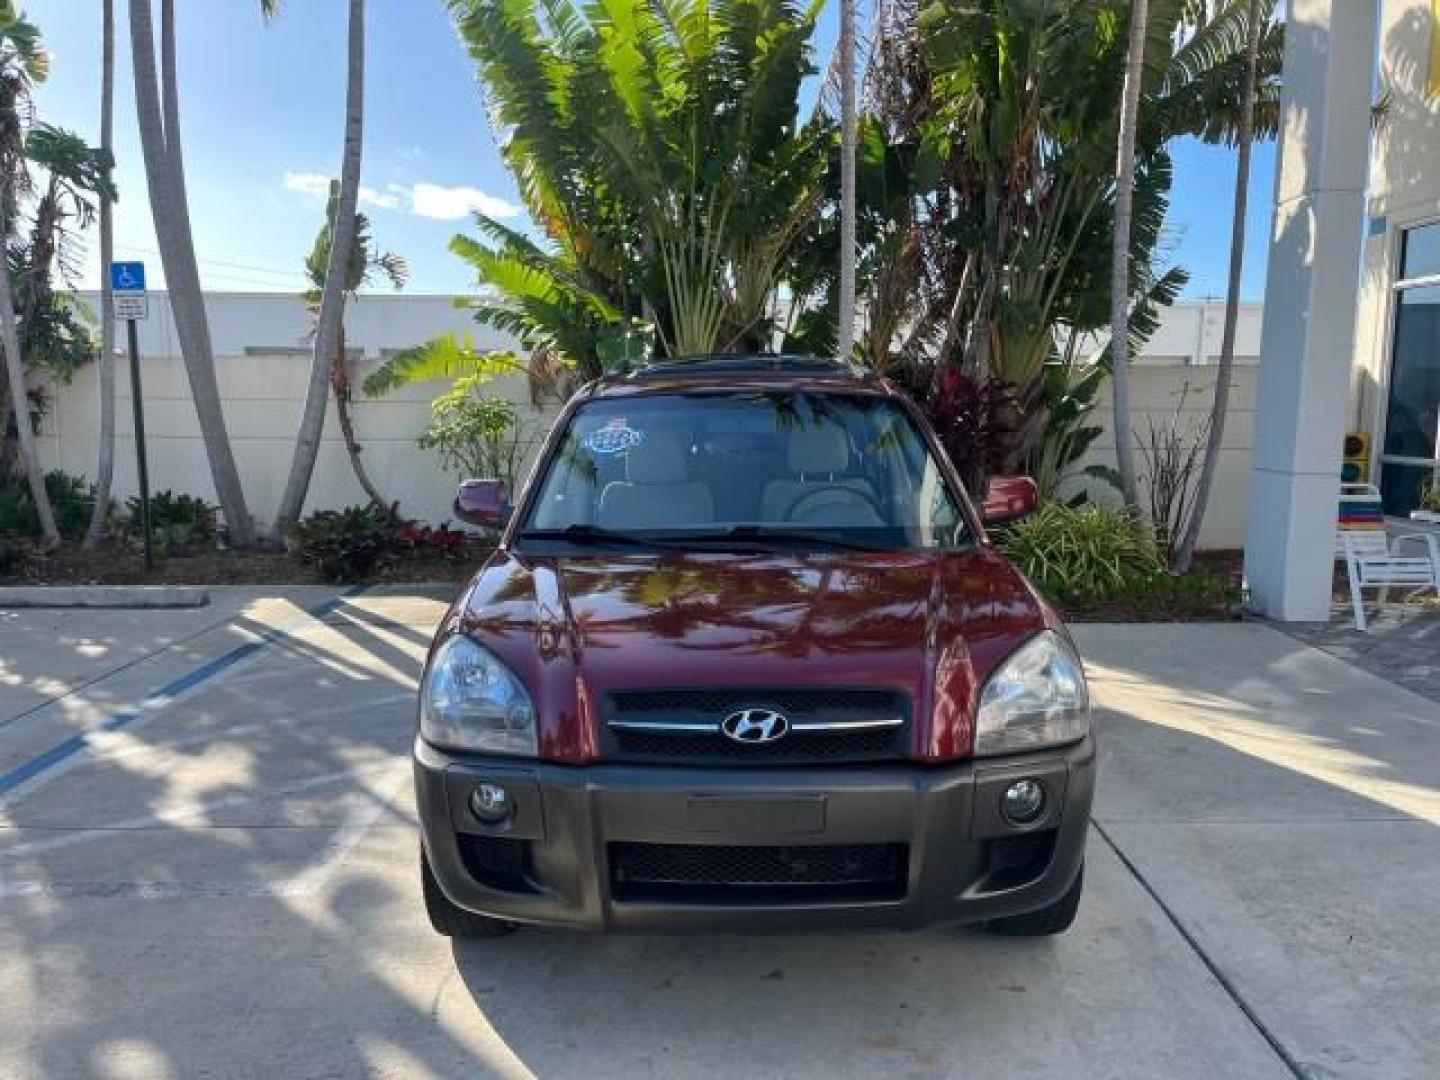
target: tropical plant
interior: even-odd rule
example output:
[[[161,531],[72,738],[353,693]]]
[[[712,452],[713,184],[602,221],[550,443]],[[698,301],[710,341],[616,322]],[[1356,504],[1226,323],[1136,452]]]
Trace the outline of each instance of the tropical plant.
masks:
[[[452,389],[436,398],[431,405],[431,420],[417,441],[422,448],[436,451],[443,467],[463,478],[497,478],[505,481],[509,490],[514,491],[520,468],[533,442],[514,404],[498,395],[477,392],[477,378],[459,379]]]
[[[48,58],[41,45],[37,28],[18,17],[10,0],[0,1],[0,257],[0,343],[5,354],[8,396],[1,433],[14,420],[22,463],[44,542],[48,547],[59,543],[60,538],[45,483],[29,413],[25,371],[10,264],[10,240],[17,219],[20,198],[29,192],[29,179],[25,156],[25,130],[32,106],[31,87],[47,75]]]
[[[0,5],[0,191],[0,279],[0,337],[5,345],[7,378],[0,394],[0,476],[25,472],[37,525],[48,545],[73,533],[60,510],[52,506],[35,448],[35,427],[48,404],[43,389],[29,386],[28,377],[39,372],[63,382],[95,355],[89,314],[64,287],[77,283],[80,266],[79,234],[93,222],[96,202],[114,198],[109,150],[91,148],[80,137],[38,119],[32,89],[49,71],[38,28],[18,17],[11,2]]]
[[[44,475],[47,500],[53,511],[59,536],[68,540],[78,540],[84,533],[95,499],[94,489],[83,476],[52,470]],[[0,535],[15,537],[33,537],[42,534],[38,510],[32,494],[27,485],[12,483],[0,486]]]
[[[101,295],[101,342],[97,374],[99,403],[97,472],[95,485],[96,499],[83,544],[87,548],[94,548],[102,537],[113,484],[115,444],[115,320],[110,317],[112,302],[109,268],[114,256],[113,225],[114,191],[101,193],[98,212]],[[102,0],[102,65],[100,119],[100,150],[108,162],[113,160],[113,133],[115,66],[115,33],[114,0]]]
[[[534,7],[497,0],[450,0],[460,32],[477,61],[505,156],[527,208],[548,237],[543,247],[486,218],[479,222],[494,246],[456,241],[497,300],[476,307],[478,320],[519,335],[536,360],[573,365],[588,376],[603,370],[607,351],[622,361],[634,352],[636,320],[651,324],[660,347],[674,356],[757,346],[771,337],[775,296],[802,232],[817,213],[832,140],[830,125],[798,123],[799,84],[811,71],[809,50],[818,4],[802,11],[788,0],[687,0],[658,6],[639,0],[584,6],[558,0]]]
[[[168,556],[188,551],[214,547],[217,536],[217,507],[198,497],[165,489],[151,495],[149,508],[153,547],[159,555]],[[134,541],[142,540],[143,522],[141,501],[137,496],[126,500],[125,532]]]
[[[1222,340],[1204,458],[1195,492],[1193,510],[1174,558],[1176,572],[1183,573],[1189,570],[1198,541],[1218,465],[1225,427],[1233,368],[1244,257],[1251,155],[1254,133],[1262,33],[1273,15],[1275,0],[1249,0],[1245,57],[1246,63],[1237,136],[1236,171],[1229,268]]]
[[[1173,413],[1160,422],[1150,415],[1144,436],[1137,432],[1135,438],[1142,470],[1139,477],[1147,493],[1149,516],[1160,549],[1169,561],[1193,517],[1196,480],[1207,442],[1210,421],[1208,415],[1197,421],[1186,418],[1186,405],[1193,387],[1187,382],[1181,387]]]
[[[1051,501],[1032,515],[998,531],[998,544],[1043,593],[1062,603],[1109,599],[1142,586],[1162,574],[1164,569],[1152,532],[1132,509],[1096,505],[1073,507]]]
[[[403,547],[402,534],[403,526],[388,508],[366,505],[316,512],[291,526],[287,532],[290,551],[298,560],[317,567],[328,580],[338,583],[354,582],[368,576],[385,560],[394,556]]]
[[[408,262],[396,253],[377,250],[366,214],[355,213],[350,231],[350,254],[343,270],[337,273],[332,265],[335,248],[332,235],[340,195],[338,183],[332,180],[327,203],[327,216],[305,263],[305,272],[313,286],[304,296],[313,314],[322,318],[326,285],[331,280],[343,281],[342,300],[352,297],[378,276],[386,278],[395,290],[401,289],[408,278]],[[348,368],[343,320],[335,335],[329,365],[329,385],[335,396],[337,418],[354,476],[373,505],[384,508],[386,504],[364,465],[361,448],[356,437],[352,409],[352,386]]]
[[[1084,340],[1112,323],[1111,247],[1116,211],[1116,139],[1123,96],[1130,7],[1126,0],[971,0],[921,5],[917,0],[888,0],[879,13],[865,82],[866,114],[858,166],[861,287],[865,295],[861,347],[870,365],[889,372],[913,368],[907,379],[925,405],[944,371],[953,367],[978,384],[995,380],[1006,389],[983,397],[1006,403],[1003,413],[969,426],[987,426],[1004,435],[1011,468],[1033,454],[1051,408],[1049,365],[1072,363],[1056,343]],[[1132,352],[1153,322],[1147,309],[1170,302],[1185,282],[1183,271],[1157,265],[1172,173],[1165,144],[1182,133],[1220,141],[1234,131],[1231,84],[1238,85],[1236,25],[1245,24],[1230,5],[1201,29],[1188,24],[1190,5],[1179,0],[1151,0],[1144,101],[1137,125],[1133,211],[1123,293]],[[815,230],[815,270],[797,278],[795,293],[812,298],[814,306],[796,318],[795,345],[820,344],[833,317],[834,305],[833,231],[823,217]],[[1262,66],[1280,67],[1269,33]]]
[[[366,395],[383,394],[404,385],[431,380],[521,374],[529,379],[533,403],[566,396],[576,375],[587,380],[647,358],[654,352],[655,326],[639,318],[625,318],[601,296],[574,285],[561,257],[546,253],[526,237],[482,215],[476,215],[480,228],[497,239],[493,247],[462,235],[454,238],[449,249],[476,268],[477,282],[486,295],[477,301],[456,301],[480,322],[515,337],[527,353],[524,357],[510,350],[477,350],[472,335],[442,335],[388,358],[363,384]],[[493,302],[487,297],[504,280],[503,302]]]
[[[340,179],[331,196],[334,206],[327,211],[328,248],[322,277],[310,377],[291,466],[276,517],[276,535],[297,519],[304,504],[320,446],[329,384],[335,384],[336,368],[344,376],[343,316],[346,295],[359,287],[350,274],[357,259],[359,224],[357,209],[361,173],[364,118],[364,0],[348,0],[347,75],[344,135]],[[380,502],[361,465],[352,430],[347,425],[346,442],[357,477],[373,501]],[[272,18],[280,4],[280,0],[261,0],[262,13]],[[337,408],[348,389],[336,384]],[[306,265],[311,277],[315,281],[314,267]]]
[[[129,0],[128,8],[138,125],[150,202],[174,322],[212,478],[233,544],[239,548],[253,545],[255,533],[231,447],[218,388],[213,349],[190,225],[181,140],[174,0],[161,0],[161,74],[157,70],[151,0]]]
[[[1043,435],[1025,463],[1025,472],[1035,480],[1042,502],[1059,498],[1068,481],[1072,479],[1076,465],[1105,430],[1100,424],[1088,423],[1098,404],[1099,392],[1109,375],[1108,363],[1103,360],[1089,365],[1059,364],[1047,366],[1045,388],[1047,412]],[[1110,482],[1111,474],[1102,467],[1088,465],[1082,473]],[[1073,506],[1087,501],[1087,494],[1082,490],[1071,499]]]

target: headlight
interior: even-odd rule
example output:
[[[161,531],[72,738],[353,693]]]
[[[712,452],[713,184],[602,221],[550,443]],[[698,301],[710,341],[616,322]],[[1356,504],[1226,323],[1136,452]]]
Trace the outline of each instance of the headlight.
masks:
[[[1080,661],[1068,644],[1056,633],[1046,630],[1016,651],[992,673],[981,694],[974,753],[978,756],[1029,750],[1076,741],[1088,734],[1090,723],[1088,692]]]
[[[435,653],[422,683],[420,707],[420,731],[425,740],[439,747],[507,755],[536,757],[537,749],[534,711],[529,694],[507,667],[489,651],[463,635],[455,635],[443,643]]]

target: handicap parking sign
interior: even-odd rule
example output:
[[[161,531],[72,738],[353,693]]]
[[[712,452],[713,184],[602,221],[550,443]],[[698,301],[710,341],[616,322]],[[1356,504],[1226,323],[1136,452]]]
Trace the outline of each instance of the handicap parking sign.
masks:
[[[110,283],[113,291],[142,292],[146,290],[144,262],[112,262],[110,266]]]

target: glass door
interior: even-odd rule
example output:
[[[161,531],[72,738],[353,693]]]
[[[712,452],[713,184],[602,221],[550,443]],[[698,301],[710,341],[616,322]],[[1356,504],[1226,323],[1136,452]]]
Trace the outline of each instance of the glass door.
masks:
[[[1405,231],[1402,235],[1400,278],[1397,283],[1387,407],[1381,456],[1381,489],[1387,514],[1405,516],[1419,505],[1422,490],[1440,481],[1440,383],[1440,222]]]

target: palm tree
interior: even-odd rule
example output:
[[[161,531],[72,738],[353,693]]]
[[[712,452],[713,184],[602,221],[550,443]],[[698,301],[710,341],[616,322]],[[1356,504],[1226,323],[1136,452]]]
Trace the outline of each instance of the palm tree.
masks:
[[[104,151],[89,147],[80,136],[45,123],[33,122],[25,138],[24,151],[27,165],[42,170],[43,182],[32,185],[34,201],[29,211],[31,222],[19,300],[22,351],[31,367],[57,358],[45,356],[44,342],[53,329],[48,324],[58,309],[53,280],[57,270],[62,280],[69,280],[77,265],[75,228],[88,228],[96,219],[95,200],[114,196],[109,157]]]
[[[812,68],[810,46],[818,4],[803,8],[793,0],[728,0],[722,3],[655,3],[645,0],[583,5],[567,0],[528,5],[501,0],[448,0],[462,37],[478,63],[494,126],[505,133],[502,151],[528,209],[558,250],[544,252],[577,269],[572,282],[617,311],[620,334],[637,315],[652,323],[664,351],[676,356],[758,346],[771,336],[775,294],[806,227],[819,213],[833,128],[799,122],[798,91]],[[487,282],[508,295],[509,280]]]
[[[478,350],[470,336],[443,335],[392,356],[366,378],[362,386],[367,396],[376,396],[413,383],[520,373],[528,376],[533,403],[568,395],[575,377],[590,381],[605,372],[652,356],[656,337],[653,323],[624,316],[619,306],[607,298],[606,283],[586,268],[568,230],[561,230],[565,243],[555,251],[546,251],[525,235],[479,213],[476,226],[492,241],[488,244],[460,234],[451,240],[450,251],[473,267],[484,298],[469,305],[476,321],[515,337],[525,351],[524,356],[508,350]]]
[[[256,536],[228,437],[216,375],[213,350],[190,226],[183,170],[179,110],[173,0],[161,0],[161,61],[164,72],[163,99],[157,71],[150,0],[129,0],[129,17],[138,122],[150,202],[175,325],[213,481],[233,547],[251,547]]]
[[[1110,350],[1114,407],[1113,416],[1119,482],[1126,505],[1134,509],[1139,506],[1134,462],[1132,457],[1129,400],[1129,331],[1131,258],[1130,241],[1135,182],[1136,133],[1143,72],[1145,43],[1148,26],[1148,0],[1132,0],[1127,54],[1120,115],[1115,177],[1115,201],[1111,275],[1111,333]]]
[[[100,196],[99,213],[102,345],[98,362],[99,420],[99,442],[94,506],[82,547],[90,550],[99,542],[111,500],[114,466],[115,434],[115,324],[111,314],[112,296],[108,269],[113,258],[113,198],[106,192]],[[114,48],[114,0],[102,0],[102,75],[100,127],[101,153],[113,160]]]
[[[48,70],[48,57],[41,46],[37,28],[18,17],[10,0],[0,1],[0,345],[4,351],[9,400],[17,432],[22,463],[41,528],[43,542],[48,548],[59,544],[60,538],[46,488],[29,411],[24,359],[21,350],[8,248],[20,197],[28,187],[25,141],[26,114],[30,111],[33,84],[43,80]]]
[[[856,63],[855,0],[841,0],[839,37],[841,105],[841,181],[838,342],[836,355],[845,362],[851,358],[855,333],[856,187],[856,100],[855,67]]]
[[[366,215],[356,213],[350,232],[353,238],[349,254],[342,269],[342,304],[377,274],[385,276],[398,291],[408,277],[408,265],[402,256],[375,250]],[[337,418],[356,480],[373,504],[382,510],[388,506],[369,476],[361,457],[361,449],[356,438],[350,406],[352,391],[346,360],[345,338],[342,318],[328,369],[328,381],[336,399]],[[338,182],[332,181],[327,206],[326,220],[305,263],[305,272],[314,287],[304,295],[317,317],[323,313],[323,299],[327,283],[332,280],[335,222],[340,195]]]
[[[349,0],[347,78],[344,141],[336,210],[331,219],[334,224],[319,309],[310,377],[290,471],[276,516],[275,527],[277,535],[297,519],[302,511],[321,441],[333,357],[339,352],[343,370],[343,318],[347,280],[346,271],[356,247],[357,208],[362,159],[364,108],[364,0]],[[262,12],[268,17],[275,13],[281,0],[261,0]],[[351,454],[359,476],[363,471],[356,456]]]
[[[1241,114],[1237,137],[1236,182],[1232,220],[1232,234],[1222,341],[1204,459],[1197,484],[1193,505],[1181,543],[1175,555],[1173,570],[1183,574],[1189,570],[1198,540],[1218,464],[1228,407],[1229,391],[1233,373],[1234,353],[1244,256],[1250,168],[1253,138],[1258,66],[1261,38],[1275,0],[1249,0],[1246,45],[1246,71],[1242,94]]]

